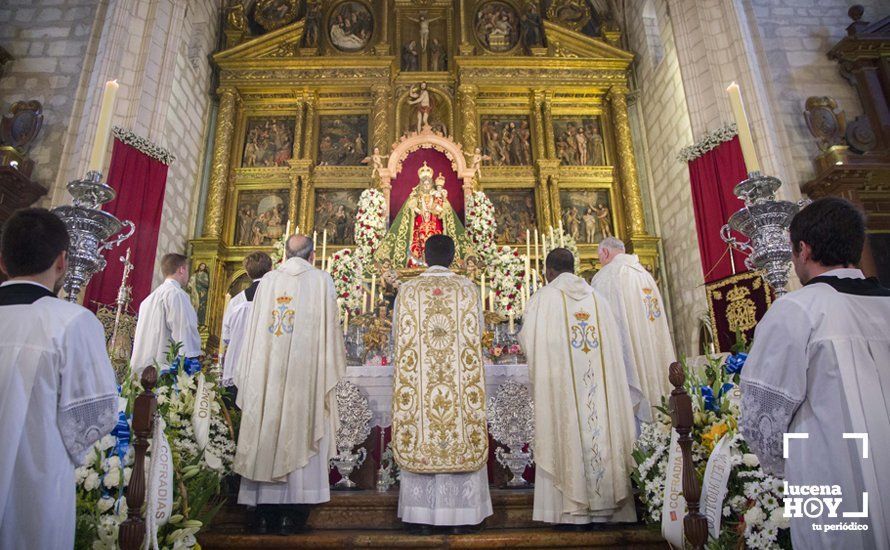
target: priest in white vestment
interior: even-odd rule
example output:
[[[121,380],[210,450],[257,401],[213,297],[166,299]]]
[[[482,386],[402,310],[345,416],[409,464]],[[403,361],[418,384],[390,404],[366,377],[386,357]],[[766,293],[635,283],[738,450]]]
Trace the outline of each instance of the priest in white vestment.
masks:
[[[599,260],[603,267],[592,279],[591,284],[610,304],[621,329],[621,335],[629,352],[631,363],[635,372],[633,377],[639,384],[645,403],[635,398],[635,409],[642,420],[651,419],[649,407],[661,405],[662,397],[668,397],[671,390],[668,378],[670,364],[677,360],[661,295],[653,277],[640,262],[638,256],[625,253],[625,244],[614,236],[602,240],[598,248]]]
[[[165,364],[171,341],[183,344],[179,355],[189,360],[193,360],[202,354],[197,315],[188,294],[183,290],[189,279],[188,261],[186,256],[174,253],[164,255],[161,261],[161,270],[166,279],[140,304],[130,365],[134,377],[138,378],[145,367],[152,365],[156,362],[160,365]]]
[[[427,534],[431,525],[453,527],[455,532],[464,532],[468,526],[480,524],[492,511],[487,475],[488,441],[481,339],[484,323],[481,298],[474,282],[449,270],[455,254],[454,240],[445,235],[432,235],[425,243],[425,261],[431,267],[419,276],[401,285],[395,302],[393,322],[393,339],[395,346],[392,436],[394,456],[401,469],[398,515],[411,531]]]
[[[794,217],[790,229],[795,270],[804,287],[777,300],[757,326],[751,351],[741,374],[742,406],[741,431],[766,472],[785,477],[791,494],[801,494],[791,487],[838,486],[842,494],[826,498],[842,498],[835,518],[825,513],[814,518],[806,516],[814,510],[811,505],[800,507],[805,513],[789,519],[794,548],[890,548],[890,328],[890,291],[854,267],[860,261],[865,235],[864,216],[850,203],[838,197],[816,200]],[[783,443],[787,432],[806,439],[788,439],[787,459],[783,458]],[[866,517],[846,516],[863,510],[863,494],[868,493]],[[867,530],[843,528],[855,524],[868,526]]]
[[[28,209],[15,212],[3,228],[0,249],[0,265],[10,279],[0,285],[0,445],[0,548],[47,550],[73,548],[75,532],[75,468],[94,443],[113,429],[117,420],[117,394],[115,376],[106,351],[103,326],[88,309],[55,297],[67,267],[68,232],[63,222],[45,209]]]
[[[247,324],[250,318],[254,298],[261,278],[272,269],[272,258],[264,252],[254,252],[245,257],[244,262],[245,271],[252,280],[251,285],[231,299],[224,313],[221,338],[225,346],[223,361],[223,374],[221,382],[223,386],[233,386],[238,369],[238,361],[244,339]]]
[[[258,507],[258,531],[274,530],[287,535],[301,529],[309,515],[308,506],[275,506],[319,504],[330,500],[329,461],[336,451],[334,438],[338,423],[335,386],[345,374],[346,356],[334,286],[329,274],[314,267],[313,240],[294,234],[285,244],[286,262],[260,279],[239,358],[235,381],[238,391],[236,403],[243,410],[233,471],[243,476],[237,503]]]
[[[606,300],[580,277],[573,274],[574,258],[570,251],[559,247],[548,254],[546,264],[548,284],[535,292],[528,304],[519,338],[528,360],[535,410],[535,452],[536,472],[533,519],[549,523],[584,525],[596,523],[636,521],[630,477],[634,464],[631,452],[635,437],[634,414],[618,325]]]

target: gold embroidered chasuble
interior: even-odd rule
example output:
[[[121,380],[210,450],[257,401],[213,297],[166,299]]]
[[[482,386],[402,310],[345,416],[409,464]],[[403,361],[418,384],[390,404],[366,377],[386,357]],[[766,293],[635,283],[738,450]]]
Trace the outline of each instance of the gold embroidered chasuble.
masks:
[[[555,487],[562,495],[562,509],[556,513],[608,517],[622,507],[632,497],[629,476],[633,465],[632,450],[635,428],[631,398],[619,330],[608,303],[579,277],[566,272],[535,293],[528,305],[519,339],[528,358],[534,398],[536,427],[535,440],[535,460],[537,469],[552,476]]]
[[[414,473],[452,473],[477,471],[486,464],[488,456],[488,442],[481,340],[483,318],[481,301],[476,285],[468,279],[441,267],[434,267],[400,286],[394,313],[395,373],[394,377],[392,434],[395,459],[401,468]]]

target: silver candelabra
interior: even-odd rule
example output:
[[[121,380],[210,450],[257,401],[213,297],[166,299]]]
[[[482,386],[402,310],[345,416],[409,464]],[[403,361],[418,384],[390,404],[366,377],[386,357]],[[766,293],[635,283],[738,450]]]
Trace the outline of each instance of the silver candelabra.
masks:
[[[68,253],[68,268],[63,285],[69,301],[76,302],[81,291],[87,284],[93,275],[105,268],[106,262],[100,253],[104,250],[114,248],[132,235],[136,228],[131,221],[121,221],[111,214],[100,209],[102,205],[114,199],[116,191],[101,181],[103,175],[96,171],[89,171],[85,178],[69,182],[66,187],[74,199],[73,204],[56,207],[53,211],[67,226],[71,242]],[[128,230],[113,240],[108,240],[120,232],[126,226]]]
[[[764,278],[778,296],[784,295],[787,291],[792,250],[788,232],[791,220],[803,204],[784,200],[776,200],[775,193],[783,183],[775,177],[761,175],[759,172],[751,172],[747,178],[735,186],[733,191],[736,196],[744,202],[744,207],[733,214],[721,230],[721,238],[729,245],[746,255],[745,264],[751,270],[761,270]],[[748,242],[740,242],[729,231],[734,230],[748,237]]]

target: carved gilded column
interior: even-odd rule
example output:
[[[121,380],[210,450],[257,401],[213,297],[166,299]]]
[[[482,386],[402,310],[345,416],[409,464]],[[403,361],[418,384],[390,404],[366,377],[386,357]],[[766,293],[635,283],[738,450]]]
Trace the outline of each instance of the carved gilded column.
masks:
[[[298,101],[296,109],[293,151],[292,159],[297,159],[301,158],[301,153],[302,137],[304,122],[304,117],[305,101]]]
[[[534,144],[535,150],[534,152],[535,158],[543,158],[546,156],[545,143],[545,130],[542,112],[544,100],[544,92],[541,90],[535,90],[533,93],[533,120],[534,128],[533,128],[535,139]]]
[[[472,153],[477,146],[477,139],[478,133],[477,124],[476,97],[478,90],[477,86],[472,84],[461,84],[458,89],[462,120],[461,137],[462,144],[465,152]]]
[[[236,111],[239,98],[237,90],[233,87],[227,86],[219,89],[219,105],[210,180],[208,191],[206,212],[203,231],[203,237],[218,238],[222,234],[223,216],[227,189]]]
[[[551,218],[550,222],[554,227],[558,226],[560,218],[560,211],[559,176],[555,174],[550,176],[549,190],[551,205]]]
[[[388,152],[389,132],[388,126],[390,98],[388,86],[384,84],[377,84],[371,87],[372,95],[372,130],[371,147],[378,147],[382,153]]]
[[[306,103],[306,111],[304,120],[305,132],[303,143],[302,158],[307,159],[312,159],[314,154],[314,146],[315,141],[314,137],[317,102],[317,97],[313,94],[308,97]]]
[[[552,96],[550,92],[546,92],[544,96],[543,105],[543,119],[544,133],[546,144],[547,158],[551,159],[556,158],[555,143],[553,132],[552,101]]]
[[[626,86],[621,85],[611,87],[607,96],[611,106],[611,116],[615,131],[618,167],[628,231],[630,238],[646,235],[644,212],[641,192],[637,176],[635,157],[627,111],[627,102],[626,97],[628,93]]]

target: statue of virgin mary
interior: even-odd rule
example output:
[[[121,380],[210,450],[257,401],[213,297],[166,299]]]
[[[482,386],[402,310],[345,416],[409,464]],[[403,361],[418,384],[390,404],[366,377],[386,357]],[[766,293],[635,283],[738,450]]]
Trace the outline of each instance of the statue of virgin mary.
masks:
[[[447,197],[447,191],[444,187],[445,179],[441,173],[433,183],[433,170],[425,162],[418,172],[418,182],[397,215],[375,254],[375,258],[380,262],[390,260],[392,267],[404,268],[425,267],[424,254],[426,241],[430,236],[443,233],[450,236],[455,240],[456,250],[455,260],[462,259],[472,254],[472,246],[464,228]]]

